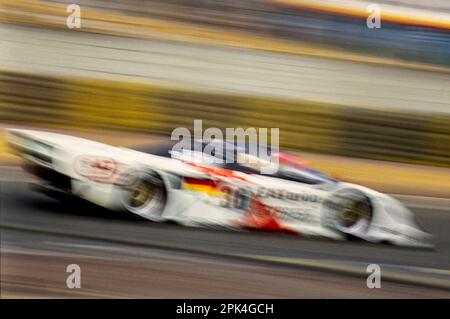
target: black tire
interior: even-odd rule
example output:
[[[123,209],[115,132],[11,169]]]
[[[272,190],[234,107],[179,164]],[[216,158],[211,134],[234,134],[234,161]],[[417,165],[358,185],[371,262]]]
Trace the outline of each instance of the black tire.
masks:
[[[338,192],[325,201],[324,205],[326,220],[326,225],[344,234],[349,238],[353,238],[354,234],[365,234],[367,231],[373,219],[373,206],[369,197],[359,190],[351,189],[349,190],[343,190]]]
[[[151,221],[158,222],[164,221],[162,214],[167,201],[167,191],[163,180],[160,175],[152,171],[145,171],[143,172],[137,172],[133,173],[133,183],[125,188],[121,199],[123,207],[127,212]]]

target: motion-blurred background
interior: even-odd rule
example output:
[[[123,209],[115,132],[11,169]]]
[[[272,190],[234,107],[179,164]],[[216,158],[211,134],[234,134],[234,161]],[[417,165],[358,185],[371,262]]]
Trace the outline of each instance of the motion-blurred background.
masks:
[[[388,267],[400,265],[402,278],[411,278],[428,269],[434,274],[427,285],[442,287],[449,276],[450,124],[450,2],[446,0],[244,0],[72,0],[56,1],[0,0],[0,158],[1,298],[30,297],[179,297],[340,297],[366,298],[383,297],[449,297],[448,290],[433,290],[382,281],[382,289],[367,289],[365,278],[354,278],[308,270],[317,261],[346,269],[358,265],[363,271],[368,263],[376,262]],[[298,153],[313,166],[335,176],[393,194],[412,209],[421,226],[435,236],[437,249],[421,251],[357,243],[339,243],[264,234],[235,233],[182,228],[175,225],[142,223],[93,208],[85,209],[52,200],[27,189],[30,180],[16,166],[19,160],[7,151],[2,130],[6,127],[35,128],[82,136],[118,145],[130,146],[160,138],[180,126],[192,128],[194,119],[203,119],[203,127],[279,127],[281,147]],[[307,265],[306,269],[286,268],[198,254],[207,250],[222,254],[246,254],[288,258]],[[68,290],[65,285],[67,264],[78,263],[83,270],[83,289]],[[81,28],[67,28],[67,6],[74,3],[81,7]],[[366,23],[370,3],[381,7],[381,28],[369,29]]]
[[[245,1],[191,0],[76,1],[81,9],[81,28],[69,29],[65,23],[69,14],[65,8],[74,1],[44,1],[2,0],[0,14],[0,119],[2,126],[15,125],[85,132],[115,144],[134,144],[149,133],[170,133],[176,126],[191,127],[194,119],[202,119],[205,127],[280,127],[281,147],[300,152],[320,168],[358,182],[379,186],[381,172],[398,179],[397,185],[410,185],[409,180],[424,180],[423,192],[432,189],[446,197],[448,169],[433,171],[425,167],[450,167],[450,3],[444,0],[410,1],[378,1],[381,11],[381,28],[369,29],[366,23],[370,1],[249,0]],[[421,165],[420,168],[396,164],[380,169],[380,162],[353,161],[349,158],[360,158]],[[326,154],[340,157],[325,157],[315,154]],[[2,147],[3,158],[9,156]]]

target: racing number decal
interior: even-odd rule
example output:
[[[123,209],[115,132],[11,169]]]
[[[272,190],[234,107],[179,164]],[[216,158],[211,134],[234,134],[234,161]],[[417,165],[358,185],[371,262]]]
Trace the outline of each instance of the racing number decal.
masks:
[[[239,210],[243,210],[245,211],[249,209],[251,201],[252,195],[250,191],[248,189],[244,188],[239,189],[238,187],[237,191],[233,192],[232,200],[232,204],[234,208]]]
[[[219,189],[224,199],[221,206],[232,209],[247,211],[250,207],[252,197],[252,193],[249,189],[245,188],[237,187],[233,187],[230,185],[218,185]]]

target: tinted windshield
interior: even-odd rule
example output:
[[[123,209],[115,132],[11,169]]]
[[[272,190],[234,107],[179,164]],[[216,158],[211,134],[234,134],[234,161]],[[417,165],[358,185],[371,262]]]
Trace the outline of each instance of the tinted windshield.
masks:
[[[290,168],[286,169],[286,167],[280,166],[280,167],[277,173],[272,176],[274,177],[303,183],[310,184],[334,183],[337,181],[332,178],[324,174],[319,171],[312,169],[294,169]]]
[[[215,140],[208,142],[193,139],[191,142],[191,149],[185,151],[185,157],[181,154],[174,154],[173,149],[178,142],[169,140],[136,147],[133,149],[143,152],[159,156],[189,161],[193,158],[191,154],[195,153],[211,155],[220,160],[214,163],[209,162],[204,165],[217,166],[232,170],[239,171],[249,174],[254,174],[261,175],[260,171],[253,166],[239,161],[242,154],[247,155],[252,152],[247,142],[244,147],[240,147],[235,144],[220,140]],[[274,156],[280,156],[279,168],[277,173],[263,175],[292,181],[310,184],[333,183],[335,180],[319,171],[304,166],[296,156],[284,152],[274,154]],[[271,155],[271,149],[260,147],[259,152],[267,155]]]
[[[242,147],[235,144],[220,140],[205,141],[192,139],[191,142],[190,149],[185,150],[185,154],[191,154],[197,152],[210,156],[211,155],[224,161],[223,165],[227,162],[231,163],[238,162],[239,154],[247,154],[251,151],[248,142]],[[133,149],[139,151],[150,154],[166,157],[175,157],[173,151],[174,147],[179,141],[167,140],[169,141],[161,141],[149,144],[133,147]],[[259,152],[267,152],[264,154],[270,154],[270,149],[261,147],[259,147]]]

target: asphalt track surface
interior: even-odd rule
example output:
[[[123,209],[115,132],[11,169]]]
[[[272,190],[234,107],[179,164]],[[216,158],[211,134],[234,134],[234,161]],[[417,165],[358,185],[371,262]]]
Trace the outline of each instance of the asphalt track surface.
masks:
[[[377,65],[260,51],[256,50],[166,41],[161,41],[92,34],[70,30],[52,30],[0,24],[0,67],[16,70],[24,70],[42,74],[111,78],[118,77],[129,79],[148,80],[159,83],[185,85],[192,87],[216,91],[286,98],[293,98],[358,106],[379,107],[408,110],[450,113],[450,74],[413,70]]]
[[[394,280],[383,281],[382,289],[367,289],[365,278],[343,273],[341,268],[364,267],[372,263],[380,264],[382,270],[391,269],[404,274],[424,270],[434,275],[433,282],[448,282],[450,275],[450,208],[412,208],[421,227],[435,236],[436,249],[410,249],[359,242],[337,242],[326,240],[301,238],[290,235],[187,228],[173,224],[157,224],[110,212],[79,201],[57,201],[31,190],[28,181],[0,181],[2,297],[178,297],[182,298],[199,297],[354,297],[358,298],[399,297],[411,298],[422,297],[450,297],[450,286],[446,289]],[[68,290],[65,286],[65,266],[71,263],[81,264],[86,276],[84,290]],[[342,265],[339,271],[325,271],[308,266],[315,263]],[[271,261],[290,260],[289,264]]]

